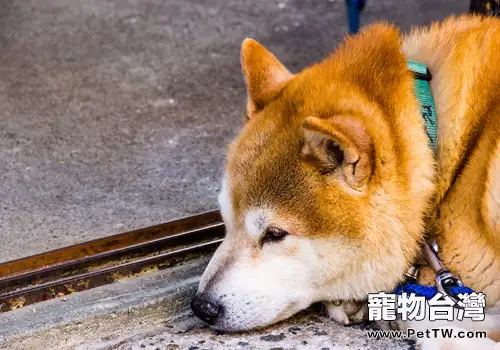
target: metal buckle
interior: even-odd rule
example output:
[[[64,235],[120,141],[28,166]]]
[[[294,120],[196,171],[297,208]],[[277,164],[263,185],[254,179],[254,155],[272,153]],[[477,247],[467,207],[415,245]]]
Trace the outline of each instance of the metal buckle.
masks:
[[[442,294],[446,295],[452,299],[455,303],[459,300],[451,294],[451,287],[463,286],[462,281],[455,275],[446,269],[441,262],[438,256],[438,246],[434,241],[432,244],[424,246],[424,256],[429,266],[433,269],[436,274],[435,282],[437,290]]]
[[[442,294],[446,295],[452,299],[456,304],[459,300],[451,294],[451,287],[464,286],[460,279],[449,271],[445,270],[438,274],[435,279],[436,285],[437,290]]]
[[[406,273],[405,271],[405,283],[417,283],[418,279],[419,269],[420,267],[417,265],[412,265]]]

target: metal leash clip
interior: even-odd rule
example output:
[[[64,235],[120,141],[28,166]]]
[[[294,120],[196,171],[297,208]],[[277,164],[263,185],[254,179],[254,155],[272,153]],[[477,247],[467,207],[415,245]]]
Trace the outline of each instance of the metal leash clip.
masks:
[[[438,245],[434,242],[431,244],[425,245],[424,250],[424,256],[429,266],[433,269],[436,274],[435,282],[436,288],[441,294],[446,295],[452,299],[455,303],[459,301],[452,293],[451,289],[454,287],[459,287],[463,286],[462,281],[455,275],[446,269],[438,257]]]

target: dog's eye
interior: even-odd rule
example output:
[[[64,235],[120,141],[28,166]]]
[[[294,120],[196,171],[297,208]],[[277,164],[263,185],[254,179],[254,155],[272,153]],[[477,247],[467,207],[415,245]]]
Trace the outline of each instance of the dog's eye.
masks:
[[[266,230],[262,240],[261,243],[262,244],[269,242],[274,242],[283,240],[289,234],[287,231],[273,227],[268,227]]]

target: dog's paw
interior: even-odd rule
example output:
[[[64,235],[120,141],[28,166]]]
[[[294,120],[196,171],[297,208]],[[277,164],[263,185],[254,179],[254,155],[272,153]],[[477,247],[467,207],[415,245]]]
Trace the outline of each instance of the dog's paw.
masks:
[[[359,323],[363,321],[365,316],[367,313],[367,307],[366,303],[361,303],[350,301],[328,301],[323,303],[329,316],[338,323],[346,325]]]

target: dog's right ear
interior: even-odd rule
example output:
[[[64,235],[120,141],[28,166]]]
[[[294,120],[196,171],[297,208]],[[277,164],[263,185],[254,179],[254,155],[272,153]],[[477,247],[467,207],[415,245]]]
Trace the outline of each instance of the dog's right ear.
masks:
[[[305,158],[313,164],[324,174],[332,174],[336,175],[348,186],[359,191],[363,191],[371,178],[374,164],[372,140],[360,120],[351,116],[335,116],[330,118],[324,119],[313,117],[307,117],[303,123],[304,139],[304,144],[302,149],[302,153]]]
[[[278,96],[284,86],[293,76],[281,63],[278,59],[255,40],[247,38],[243,41],[241,49],[241,63],[248,94],[247,111],[247,118],[251,118],[256,113],[263,109],[266,105]]]

